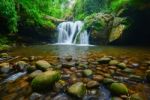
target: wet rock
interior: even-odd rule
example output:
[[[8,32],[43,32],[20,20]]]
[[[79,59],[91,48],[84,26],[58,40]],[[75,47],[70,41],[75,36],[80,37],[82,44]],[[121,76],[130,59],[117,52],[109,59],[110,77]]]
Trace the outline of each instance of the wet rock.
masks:
[[[119,62],[116,60],[111,60],[109,63],[109,65],[117,65]]]
[[[150,61],[145,61],[144,63],[148,66],[150,66]]]
[[[45,97],[41,94],[37,93],[32,93],[30,97],[29,96],[29,100],[43,100],[44,98]]]
[[[119,63],[117,66],[122,69],[125,69],[127,67],[125,63]]]
[[[89,76],[93,75],[93,71],[89,69],[85,69],[84,71],[83,69],[83,74],[88,77]]]
[[[45,71],[52,66],[46,61],[44,60],[40,60],[36,62],[36,66],[38,70],[39,69],[43,71]]]
[[[0,72],[4,73],[8,73],[10,70],[11,69],[9,63],[1,63],[0,66]]]
[[[91,80],[91,81],[88,82],[86,86],[88,87],[86,88],[94,88],[99,86],[99,82]]]
[[[44,72],[40,71],[42,70],[37,70],[35,71],[30,74],[29,75],[29,79],[32,79]]]
[[[25,71],[27,67],[29,64],[24,61],[19,61],[15,63],[15,67],[14,68],[18,71]]]
[[[70,68],[71,67],[75,67],[75,64],[77,63],[73,62],[67,62],[65,63],[64,64],[63,62],[62,67]]]
[[[69,62],[72,60],[72,56],[68,56],[64,59]]]
[[[137,92],[136,94],[132,94],[130,98],[130,100],[144,100]]]
[[[114,70],[118,68],[115,66],[110,66],[107,68],[111,69],[115,69]]]
[[[126,68],[122,71],[129,74],[130,74],[134,72],[134,70],[130,68]]]
[[[33,79],[31,84],[33,89],[38,91],[39,90],[43,90],[51,87],[55,82],[59,80],[61,75],[60,74],[58,71],[47,71],[37,76]]]
[[[122,98],[118,97],[112,97],[112,99],[110,100],[124,100]]]
[[[55,85],[54,90],[57,92],[64,91],[66,91],[62,89],[68,84],[63,80],[59,80],[59,81],[55,83]]]
[[[30,60],[26,57],[22,58],[22,61],[28,61]]]
[[[99,82],[103,81],[104,77],[101,75],[94,75],[93,78],[93,80],[99,81]]]
[[[112,83],[110,87],[110,91],[114,94],[121,95],[128,94],[128,89],[125,84],[121,83]]]
[[[96,61],[100,64],[108,64],[110,62],[111,58],[107,57],[103,57],[98,60]]]
[[[31,56],[30,55],[29,60],[32,61],[36,60],[36,57],[35,56]]]
[[[73,100],[69,98],[70,97],[65,94],[59,94],[52,99],[53,100]]]
[[[86,92],[86,88],[82,82],[78,82],[72,85],[68,88],[68,93],[69,93],[76,96],[80,98],[84,96]]]
[[[116,81],[111,78],[104,78],[103,83],[103,84],[107,84],[105,85],[110,84],[116,82]]]
[[[79,66],[81,68],[87,68],[88,67],[87,64],[80,63]]]
[[[2,58],[8,58],[10,56],[6,53],[1,53],[0,56]]]
[[[30,73],[36,70],[36,66],[28,66],[27,68],[27,72]]]
[[[66,75],[62,75],[61,78],[67,80],[65,79],[69,79],[71,75],[69,74],[64,74]]]
[[[146,73],[146,78],[149,83],[150,81],[150,70],[147,70]]]
[[[142,82],[144,80],[141,76],[135,75],[129,75],[129,80],[137,82]]]
[[[139,64],[137,63],[133,63],[131,64],[133,68],[134,66],[135,68],[139,67]]]

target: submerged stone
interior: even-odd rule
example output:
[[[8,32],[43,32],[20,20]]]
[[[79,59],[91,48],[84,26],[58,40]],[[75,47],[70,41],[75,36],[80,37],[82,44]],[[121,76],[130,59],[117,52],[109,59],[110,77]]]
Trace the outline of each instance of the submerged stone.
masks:
[[[116,60],[111,60],[109,63],[109,65],[117,65],[119,62]]]
[[[99,64],[108,64],[111,59],[112,58],[107,57],[103,57],[101,58],[98,60],[97,60]]]
[[[36,62],[36,66],[38,70],[39,69],[43,71],[45,71],[52,66],[46,61],[44,60],[40,60]]]
[[[49,88],[53,85],[54,85],[54,83],[60,79],[60,73],[57,71],[47,71],[37,76],[33,79],[31,84],[33,89],[36,90],[43,90]]]
[[[68,93],[69,93],[76,96],[80,98],[84,96],[86,92],[86,88],[82,82],[78,82],[72,85],[68,88]]]
[[[89,76],[93,75],[93,71],[89,69],[85,69],[83,72],[83,73],[85,76]]]
[[[99,86],[99,82],[91,80],[91,82],[90,80],[87,84],[87,88],[94,88]]]
[[[111,92],[114,94],[121,95],[128,94],[128,89],[125,84],[121,83],[112,83],[110,87]]]
[[[120,63],[116,65],[118,66],[118,67],[122,69],[125,69],[127,67],[125,63]]]

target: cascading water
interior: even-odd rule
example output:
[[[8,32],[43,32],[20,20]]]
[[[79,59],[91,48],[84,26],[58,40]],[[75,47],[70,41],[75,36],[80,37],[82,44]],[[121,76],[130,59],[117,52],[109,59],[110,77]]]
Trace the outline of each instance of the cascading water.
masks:
[[[84,23],[82,21],[78,21],[74,22],[68,21],[70,22],[63,22],[59,24],[57,28],[58,28],[58,43],[61,44],[84,44],[88,45],[89,43],[89,35],[86,30],[83,30]]]

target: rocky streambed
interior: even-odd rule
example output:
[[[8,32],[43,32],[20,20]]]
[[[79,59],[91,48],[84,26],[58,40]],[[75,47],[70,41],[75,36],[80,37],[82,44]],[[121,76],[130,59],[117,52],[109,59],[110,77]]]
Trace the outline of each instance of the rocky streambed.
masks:
[[[83,55],[79,55],[76,57],[70,56],[72,55],[64,56],[18,56],[9,55],[6,53],[1,53],[0,64],[0,100],[150,100],[150,60],[148,57],[145,61],[140,61],[131,56],[132,57],[126,56],[112,56],[97,52],[93,53],[89,53],[85,56]]]

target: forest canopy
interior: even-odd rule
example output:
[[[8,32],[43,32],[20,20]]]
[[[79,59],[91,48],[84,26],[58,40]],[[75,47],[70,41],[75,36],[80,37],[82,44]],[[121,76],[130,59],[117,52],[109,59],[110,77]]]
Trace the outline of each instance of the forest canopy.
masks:
[[[47,26],[53,29],[56,27],[54,23],[50,20],[45,19],[45,16],[51,16],[55,18],[61,19],[65,19],[69,16],[71,16],[76,20],[84,20],[84,18],[94,13],[102,12],[115,13],[120,9],[127,5],[131,5],[130,4],[134,5],[138,5],[138,6],[142,3],[146,3],[149,1],[147,0],[103,0],[1,0],[0,5],[0,18],[6,19],[8,28],[11,33],[15,33],[18,32],[18,27],[20,23],[24,23],[26,25],[37,25],[45,27],[47,27]],[[71,3],[71,9],[69,6]]]

